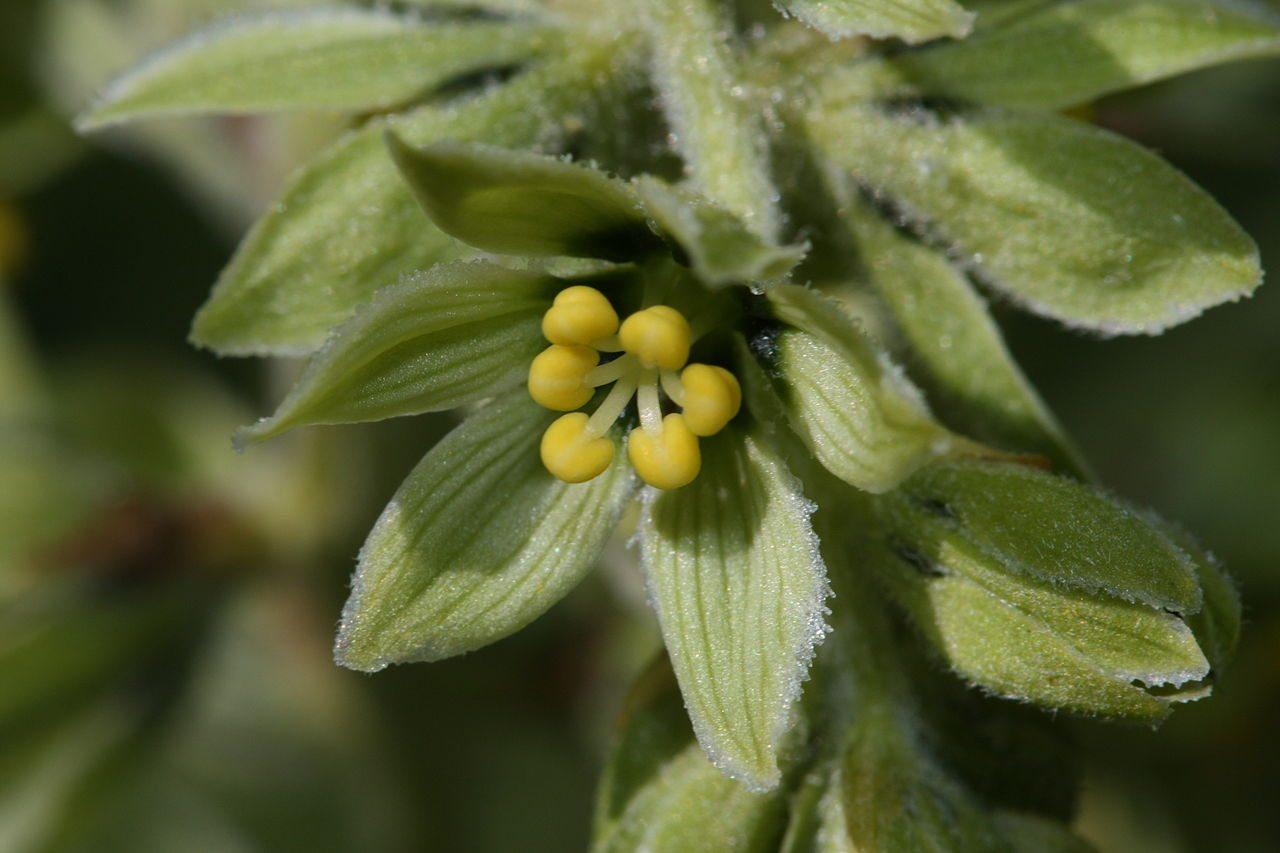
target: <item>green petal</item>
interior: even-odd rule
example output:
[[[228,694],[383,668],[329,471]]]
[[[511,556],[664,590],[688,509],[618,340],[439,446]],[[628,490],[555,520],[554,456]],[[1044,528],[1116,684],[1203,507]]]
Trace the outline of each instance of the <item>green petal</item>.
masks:
[[[548,34],[524,24],[485,22],[445,24],[380,11],[351,9],[285,12],[236,17],[185,38],[113,82],[101,99],[78,122],[82,130],[155,115],[288,110],[381,110],[422,97],[445,82],[469,73],[514,65],[547,46]]]
[[[1174,525],[1153,516],[1147,516],[1150,522],[1157,525],[1189,555],[1194,565],[1198,581],[1203,593],[1203,607],[1188,619],[1188,623],[1216,672],[1220,672],[1235,654],[1241,632],[1242,606],[1240,593],[1215,556],[1206,550],[1190,535]]]
[[[447,139],[479,139],[515,147],[560,148],[570,125],[592,127],[602,88],[607,93],[630,55],[624,44],[567,49],[563,56],[530,69],[506,84],[454,105],[426,107],[388,122],[375,121],[344,138],[305,167],[248,235],[195,320],[192,341],[225,354],[305,354],[322,345],[330,329],[348,317],[378,289],[394,282],[402,274],[461,256],[467,250],[429,224],[387,154],[382,132],[389,126],[415,145]]]
[[[472,415],[431,450],[405,481],[378,521],[363,547],[337,641],[336,658],[344,667],[373,672],[391,663],[437,660],[480,648],[524,627],[567,594],[592,567],[634,486],[620,453],[609,471],[589,483],[569,486],[554,479],[541,465],[538,448],[541,433],[556,415],[534,405],[523,389],[514,391]]]
[[[785,13],[794,16],[834,38],[865,35],[877,38],[898,38],[912,44],[946,36],[962,38],[972,30],[974,16],[952,0],[775,0],[775,4]]]
[[[641,176],[632,184],[645,210],[660,231],[680,249],[682,260],[690,265],[703,283],[711,286],[768,282],[785,277],[805,256],[805,246],[780,246],[760,239],[737,216],[697,195],[648,176]]]
[[[1087,592],[1098,592],[1185,615],[1200,611],[1201,595],[1192,561],[1163,531],[1149,523],[1145,518],[1094,489],[1074,481],[1022,465],[976,461],[953,461],[935,464],[919,472],[885,503],[917,529],[956,532],[972,540],[1011,570],[1048,583]]]
[[[755,350],[766,359],[778,395],[792,427],[823,465],[840,479],[870,492],[884,492],[952,446],[948,432],[931,418],[916,390],[843,312],[839,306],[814,291],[792,285],[770,288],[765,294],[776,317],[786,325],[772,340],[756,341]]]
[[[920,110],[889,112],[879,108],[855,106],[811,115],[821,149],[934,238],[951,245],[989,284],[1031,310],[1073,326],[1112,334],[1154,332],[1196,316],[1207,308],[1251,294],[1262,278],[1255,244],[1213,199],[1158,157],[1114,134],[1061,117],[980,111],[945,118]]]
[[[629,186],[595,169],[554,158],[478,145],[437,144],[416,150],[392,133],[386,138],[395,162],[434,224],[445,232],[480,250],[517,255],[586,257],[617,261],[633,259],[657,244],[645,222]]]
[[[558,280],[546,275],[516,271],[484,262],[457,262],[438,266],[378,292],[373,301],[337,330],[327,345],[317,353],[274,415],[239,433],[239,441],[258,442],[298,426],[360,422],[455,408],[509,389],[525,380],[530,362],[545,346],[539,320],[550,305]]]
[[[1058,468],[1073,473],[1083,470],[1083,463],[1056,420],[1017,366],[986,306],[964,275],[941,253],[901,234],[859,198],[851,197],[844,206],[865,274],[890,312],[910,350],[910,360],[936,409],[954,429],[1005,450],[1042,453],[1052,460]]]
[[[603,853],[704,849],[711,838],[717,851],[760,851],[772,848],[781,832],[783,801],[782,795],[754,793],[720,773],[706,758],[695,740],[669,665],[664,659],[645,673],[633,688],[622,714],[621,726],[605,768],[598,794],[592,851]]]
[[[650,496],[641,525],[641,545],[646,581],[698,740],[717,768],[755,789],[770,789],[779,782],[778,750],[814,650],[824,633],[823,616],[828,587],[809,520],[810,508],[782,461],[757,438],[732,429],[703,442],[703,471],[690,486]]]
[[[768,142],[761,125],[759,105],[751,102],[756,95],[743,85],[733,46],[724,35],[732,30],[728,8],[714,0],[652,0],[643,5],[651,34],[652,74],[672,132],[673,145],[684,160],[691,183],[701,194],[741,219],[749,230],[767,242],[775,237],[779,226],[778,193],[770,177]]]
[[[992,104],[1060,109],[1091,101],[1101,96],[1199,68],[1247,58],[1280,55],[1280,24],[1271,12],[1242,3],[1205,0],[1138,0],[1134,3],[1111,0],[1081,0],[1077,2],[1047,3],[1000,26],[988,28],[968,39],[893,57],[887,64],[901,80],[922,92]]]

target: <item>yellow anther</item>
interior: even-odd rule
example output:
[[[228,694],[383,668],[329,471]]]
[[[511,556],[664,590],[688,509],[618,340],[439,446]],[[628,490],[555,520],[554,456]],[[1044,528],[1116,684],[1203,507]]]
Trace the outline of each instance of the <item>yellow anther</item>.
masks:
[[[673,413],[663,418],[661,431],[649,431],[642,427],[632,430],[628,444],[628,455],[632,465],[642,480],[654,487],[667,490],[679,488],[693,481],[701,469],[701,458],[698,438],[691,432],[682,415]]]
[[[535,357],[530,366],[528,378],[529,393],[537,403],[547,408],[558,411],[571,411],[581,407],[591,399],[594,390],[587,382],[587,375],[599,362],[599,353],[589,347],[578,346],[552,345]]]
[[[543,316],[542,329],[544,335],[551,343],[566,345],[587,345],[593,342],[616,334],[619,327],[619,319],[611,303],[600,291],[587,286],[577,285],[565,289],[556,296],[551,307]]]
[[[682,314],[669,306],[660,305],[648,308],[633,314],[624,321],[619,332],[619,338],[626,352],[636,355],[645,367],[676,370],[684,366],[688,358],[691,341],[691,329]]]
[[[611,463],[614,455],[614,445],[609,439],[595,436],[587,432],[588,416],[584,413],[576,412],[561,416],[548,427],[541,440],[540,453],[543,464],[552,475],[567,483],[582,483],[595,478],[605,471]]]
[[[709,436],[718,433],[737,415],[741,405],[741,388],[733,374],[721,367],[703,364],[691,364],[682,372],[681,379],[684,393],[683,414],[687,425],[692,433],[699,436]]]

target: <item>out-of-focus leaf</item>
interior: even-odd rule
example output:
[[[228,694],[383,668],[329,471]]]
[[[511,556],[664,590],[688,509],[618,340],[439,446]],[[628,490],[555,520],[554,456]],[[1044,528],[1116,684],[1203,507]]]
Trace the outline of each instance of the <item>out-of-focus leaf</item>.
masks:
[[[597,797],[593,852],[600,853],[704,849],[709,844],[722,851],[762,851],[773,847],[781,833],[785,798],[779,793],[755,793],[720,773],[708,760],[695,741],[669,665],[663,659],[641,677],[629,696]]]
[[[754,350],[764,363],[792,427],[827,469],[844,481],[873,493],[890,489],[920,466],[951,449],[951,437],[928,413],[916,390],[843,312],[838,305],[812,290],[792,285],[771,287],[766,294],[771,310],[784,327],[774,335],[753,342]]]
[[[632,489],[632,477],[620,453],[609,471],[589,483],[569,485],[552,478],[540,461],[537,443],[554,414],[539,407],[519,388],[472,415],[431,450],[405,481],[378,521],[363,547],[337,641],[336,657],[342,665],[371,672],[397,662],[437,660],[477,649],[519,630],[565,596],[593,566]]]
[[[998,26],[988,27],[968,39],[901,54],[886,61],[892,75],[920,92],[993,104],[1061,109],[1090,101],[1100,96],[1203,67],[1243,59],[1280,55],[1280,23],[1273,13],[1248,3],[1213,0],[1074,0],[1043,4]]]
[[[598,98],[622,85],[631,53],[626,43],[567,48],[565,55],[530,69],[504,85],[452,106],[430,106],[385,122],[373,122],[340,141],[295,176],[283,198],[255,225],[196,318],[192,335],[194,341],[224,354],[303,354],[321,346],[329,329],[347,318],[379,288],[394,283],[399,275],[459,256],[467,251],[429,224],[388,156],[382,136],[389,126],[411,144],[421,145],[442,140],[484,140],[492,144],[554,150],[562,145],[572,127],[590,127],[602,120]]]
[[[863,200],[850,196],[845,207],[864,272],[891,313],[910,350],[910,356],[936,409],[959,431],[1004,449],[1045,454],[1059,467],[1071,472],[1082,470],[1077,452],[1016,364],[984,302],[961,273],[942,254],[898,232]]]
[[[434,267],[378,292],[369,305],[340,327],[327,345],[317,353],[274,415],[239,433],[239,441],[257,442],[302,425],[360,422],[452,408],[494,395],[524,381],[530,362],[545,345],[540,332],[540,317],[549,308],[558,280],[546,275],[516,271],[483,262],[457,262]]]
[[[974,15],[952,0],[774,0],[784,13],[794,16],[834,38],[863,35],[879,38],[899,38],[909,43],[917,43],[945,36],[962,38],[972,30]]]
[[[1196,316],[1207,308],[1249,295],[1262,279],[1256,245],[1212,198],[1158,157],[1115,135],[1086,124],[1053,116],[981,111],[943,117],[920,108],[896,112],[873,106],[852,106],[838,110],[815,110],[810,117],[823,151],[920,229],[949,246],[990,285],[1035,312],[1077,327],[1112,334],[1153,333]]]
[[[779,782],[778,751],[814,650],[824,633],[824,601],[829,591],[800,486],[777,456],[755,436],[732,429],[703,442],[704,464],[699,477],[688,486],[649,497],[639,533],[646,581],[698,740],[717,768],[756,789],[771,789]]]
[[[1095,848],[1060,823],[1035,814],[1016,812],[996,812],[995,817],[996,826],[1012,853],[1095,853]]]
[[[1053,585],[1108,595],[1187,615],[1199,611],[1202,599],[1193,564],[1187,554],[1161,530],[1133,511],[1089,486],[1024,465],[971,461],[938,462],[916,474],[891,498],[898,512],[909,514],[914,528],[955,531],[969,538],[1010,569]]]
[[[694,269],[702,283],[711,286],[770,281],[784,277],[805,255],[805,246],[780,246],[762,240],[748,229],[740,218],[700,197],[652,177],[642,176],[633,185],[647,212],[662,234],[675,243],[679,256]]]
[[[345,9],[266,13],[235,18],[196,33],[147,60],[109,86],[100,100],[78,122],[83,130],[155,115],[288,110],[373,110],[410,102],[453,78],[481,70],[516,65],[544,47],[549,35],[525,25],[500,22],[437,23],[376,10]]]
[[[3,289],[6,285],[3,272],[5,229],[19,227],[8,220],[9,212],[0,204],[0,430],[10,425],[18,419],[30,417],[40,412],[45,402],[39,374],[26,340]]]
[[[874,705],[856,719],[847,735],[839,770],[839,789],[846,830],[853,850],[877,853],[912,850],[966,851],[998,851],[1003,848],[987,814],[973,795],[941,768],[917,741],[909,723],[888,707]]]
[[[397,165],[436,227],[478,249],[505,254],[579,257],[618,261],[633,259],[657,242],[639,211],[636,198],[627,185],[595,169],[544,156],[479,145],[438,144],[419,149],[408,145],[392,133],[387,140]]]
[[[698,191],[742,220],[746,228],[766,241],[775,237],[778,227],[777,192],[770,178],[767,143],[748,89],[743,86],[727,36],[732,30],[724,5],[710,0],[655,0],[644,5],[650,30],[653,76],[673,134],[674,145],[685,162],[692,184]]]

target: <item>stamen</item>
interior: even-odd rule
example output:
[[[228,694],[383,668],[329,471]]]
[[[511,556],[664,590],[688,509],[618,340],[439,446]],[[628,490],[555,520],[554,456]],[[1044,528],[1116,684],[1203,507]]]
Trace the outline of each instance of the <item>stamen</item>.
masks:
[[[684,387],[680,377],[675,371],[667,370],[663,370],[660,375],[661,386],[663,390],[667,395],[677,406],[684,407],[686,396]]]
[[[662,415],[656,378],[654,371],[645,371],[640,380],[637,398],[637,405],[643,430],[651,435],[659,435],[662,430]]]
[[[599,407],[591,416],[586,427],[586,432],[593,437],[604,436],[622,413],[636,391],[637,379],[636,374],[629,374],[619,379]]]
[[[624,356],[598,366],[589,371],[585,377],[585,383],[592,387],[599,387],[615,381],[630,372],[635,371],[638,367],[637,361],[633,356],[625,355]]]
[[[612,335],[592,342],[591,346],[598,351],[608,353],[621,352],[625,349],[617,335]]]

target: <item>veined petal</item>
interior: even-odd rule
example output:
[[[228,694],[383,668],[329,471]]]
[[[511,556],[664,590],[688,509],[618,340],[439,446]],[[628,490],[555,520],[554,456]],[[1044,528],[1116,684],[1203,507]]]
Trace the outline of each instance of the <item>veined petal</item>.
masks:
[[[472,415],[431,450],[404,482],[378,521],[363,547],[334,652],[342,666],[373,672],[391,663],[438,660],[477,649],[523,628],[567,594],[593,566],[627,499],[633,494],[633,477],[622,461],[591,482],[571,486],[552,478],[539,461],[538,442],[555,414],[539,408],[522,389],[506,395]]]
[[[512,270],[485,262],[456,262],[435,267],[379,292],[368,306],[338,329],[327,345],[313,357],[297,383],[273,416],[238,434],[242,442],[257,442],[302,425],[361,422],[453,408],[501,392],[523,381],[531,359],[544,347],[539,320],[552,301],[558,280],[548,275]]]
[[[698,740],[717,768],[754,789],[770,789],[779,782],[778,751],[815,647],[824,636],[824,601],[830,591],[809,518],[811,510],[781,459],[755,436],[732,428],[705,442],[703,471],[694,482],[680,489],[649,496],[640,532],[644,571],[668,651]]]

